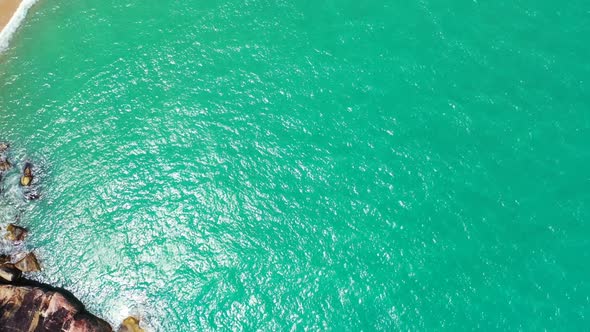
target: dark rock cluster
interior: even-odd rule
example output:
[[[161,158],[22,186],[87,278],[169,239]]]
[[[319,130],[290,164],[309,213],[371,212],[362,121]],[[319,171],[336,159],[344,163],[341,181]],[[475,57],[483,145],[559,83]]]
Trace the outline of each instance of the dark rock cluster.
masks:
[[[12,282],[19,279],[22,273],[37,272],[41,270],[38,260],[33,252],[19,254],[11,257],[5,255],[0,258],[0,281],[5,281]],[[27,229],[12,223],[7,225],[5,238],[11,242],[20,243],[24,240],[28,233]],[[7,153],[10,146],[6,143],[0,143],[0,175],[10,170],[12,166],[8,160]],[[33,177],[32,168],[32,164],[28,162],[24,165],[22,177],[20,182],[22,186],[30,187]],[[32,192],[24,192],[26,198],[30,198]],[[34,197],[39,197],[35,192]]]
[[[112,332],[111,326],[103,320],[92,315],[85,310],[84,306],[67,291],[22,278],[23,274],[41,271],[41,267],[37,258],[33,252],[25,252],[12,256],[0,255],[0,331],[23,332],[41,331],[50,332]],[[26,162],[23,168],[20,182],[24,197],[30,200],[40,198],[39,194],[32,188],[34,176],[32,163]],[[5,239],[18,244],[25,240],[29,230],[21,226],[12,223],[7,225]],[[9,148],[9,144],[0,142],[0,178],[13,167],[6,154]],[[126,318],[119,328],[119,332],[145,332],[139,326],[139,320],[133,317]]]
[[[69,299],[61,293],[47,288],[28,286],[0,285],[0,330],[5,331],[45,331],[108,332],[112,331],[111,325],[100,319],[87,313],[82,305]]]

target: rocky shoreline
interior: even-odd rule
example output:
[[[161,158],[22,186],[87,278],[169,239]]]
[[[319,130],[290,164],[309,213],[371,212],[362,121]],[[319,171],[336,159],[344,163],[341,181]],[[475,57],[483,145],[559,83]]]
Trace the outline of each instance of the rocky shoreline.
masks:
[[[112,327],[105,321],[87,312],[83,304],[66,290],[26,279],[27,274],[41,271],[41,266],[34,252],[23,252],[12,256],[0,255],[0,331],[10,331],[17,332],[36,331],[103,332],[113,331]],[[35,187],[34,167],[32,163],[26,162],[23,167],[20,183],[24,197],[28,200],[40,199],[40,196]],[[7,225],[5,238],[16,245],[24,241],[28,233],[27,229],[11,222]],[[0,142],[0,182],[5,173],[11,170],[13,166],[8,159],[9,144]],[[118,328],[118,332],[143,332],[136,317],[127,317]]]
[[[57,290],[47,285],[41,285],[33,286],[30,281],[25,280],[18,283],[0,285],[0,329],[10,331],[88,331],[105,332],[112,331],[111,326],[104,321],[90,314],[85,310],[83,305],[76,300],[72,296],[68,296],[64,290]]]

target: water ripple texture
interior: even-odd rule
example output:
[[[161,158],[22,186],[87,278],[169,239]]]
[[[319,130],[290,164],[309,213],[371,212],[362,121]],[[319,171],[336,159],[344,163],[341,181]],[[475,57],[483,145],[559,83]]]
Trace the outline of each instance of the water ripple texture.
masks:
[[[381,331],[404,330],[579,330],[588,326],[590,284],[588,280],[590,198],[589,194],[590,136],[589,46],[590,24],[588,2],[514,1],[475,2],[397,1],[168,1],[57,1],[37,2],[0,59],[0,139],[12,142],[9,157],[16,167],[2,177],[0,196],[2,226],[17,218],[32,231],[25,248],[35,248],[45,270],[33,278],[68,288],[98,315],[116,325],[128,314],[139,315],[152,331],[283,330]],[[35,164],[41,200],[25,203],[17,185],[19,169],[27,159]]]

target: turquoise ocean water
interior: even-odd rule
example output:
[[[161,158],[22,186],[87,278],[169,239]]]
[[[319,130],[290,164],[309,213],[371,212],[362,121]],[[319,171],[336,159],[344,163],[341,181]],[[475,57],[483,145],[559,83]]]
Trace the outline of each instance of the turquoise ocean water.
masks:
[[[261,0],[113,1],[42,0],[31,11],[0,60],[0,140],[11,142],[10,160],[17,166],[1,180],[0,219],[2,226],[16,218],[32,232],[23,248],[36,250],[45,270],[32,278],[68,288],[93,312],[116,325],[128,314],[137,314],[154,331],[275,330],[391,331],[396,330],[579,330],[588,328],[590,311],[590,189],[590,4],[586,1],[382,1],[265,1]],[[27,159],[36,165],[39,201],[25,202],[17,185],[19,169]]]

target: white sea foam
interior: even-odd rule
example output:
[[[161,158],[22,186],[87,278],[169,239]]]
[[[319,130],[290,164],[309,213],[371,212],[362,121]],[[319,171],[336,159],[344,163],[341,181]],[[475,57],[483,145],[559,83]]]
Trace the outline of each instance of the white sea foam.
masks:
[[[9,21],[0,33],[0,52],[4,51],[7,47],[14,33],[22,23],[28,11],[38,0],[23,0]]]

